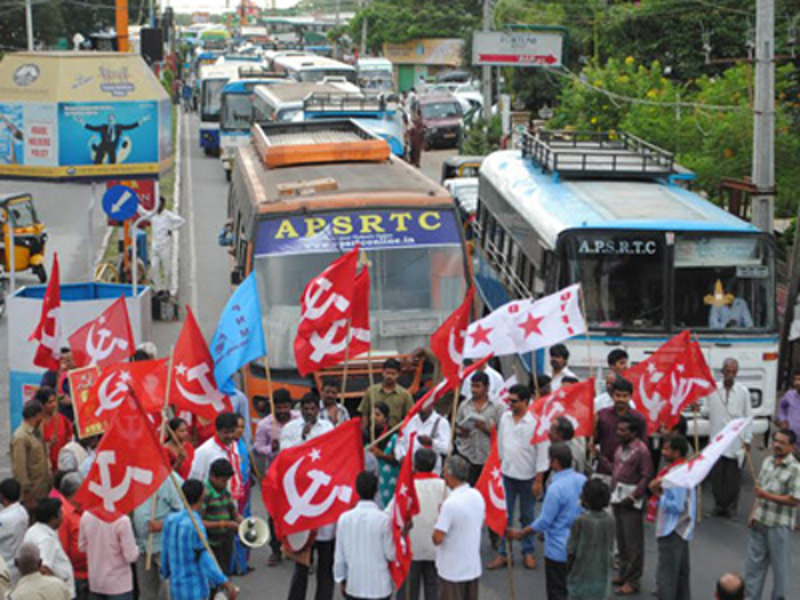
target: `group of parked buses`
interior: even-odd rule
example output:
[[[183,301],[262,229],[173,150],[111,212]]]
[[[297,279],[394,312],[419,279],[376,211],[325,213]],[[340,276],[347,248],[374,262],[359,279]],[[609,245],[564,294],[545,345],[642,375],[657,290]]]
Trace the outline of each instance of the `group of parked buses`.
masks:
[[[345,400],[357,397],[367,384],[368,362],[392,356],[409,357],[415,349],[428,346],[429,336],[462,301],[469,285],[477,287],[475,317],[513,299],[540,296],[580,282],[591,333],[570,342],[572,370],[602,380],[602,371],[590,372],[614,346],[625,349],[634,363],[644,359],[675,333],[689,328],[698,336],[710,367],[718,372],[725,357],[739,360],[739,380],[750,389],[757,430],[764,430],[775,406],[778,349],[774,239],[687,189],[690,177],[668,152],[628,134],[538,130],[524,134],[520,147],[473,159],[479,167],[477,201],[459,211],[447,190],[402,160],[403,137],[390,127],[393,105],[383,97],[363,93],[355,67],[300,51],[270,51],[257,58],[226,56],[200,68],[201,144],[208,154],[220,153],[230,183],[228,205],[233,235],[234,283],[255,270],[260,286],[274,384],[300,392],[314,383],[298,375],[291,346],[300,317],[299,299],[305,284],[338,256],[360,243],[371,275],[371,356],[352,357]],[[541,354],[497,358],[496,366],[524,381],[533,370],[546,370]],[[267,380],[263,367],[253,364],[244,374],[244,386],[256,406],[266,406]],[[412,391],[421,386],[419,372],[409,366]],[[700,435],[707,431],[707,420],[698,421]]]

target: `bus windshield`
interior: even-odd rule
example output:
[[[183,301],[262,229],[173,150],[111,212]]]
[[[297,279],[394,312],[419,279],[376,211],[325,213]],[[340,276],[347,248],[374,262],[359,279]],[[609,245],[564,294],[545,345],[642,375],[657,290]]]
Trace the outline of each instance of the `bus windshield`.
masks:
[[[587,319],[592,327],[610,329],[662,329],[666,328],[665,283],[666,257],[662,234],[657,232],[614,232],[581,233],[565,236],[562,247],[566,258],[562,278],[562,287],[578,281],[582,284]]]
[[[222,97],[221,129],[226,130],[245,130],[249,129],[251,116],[252,102],[250,92],[246,94],[233,94],[227,93]]]
[[[308,82],[310,83],[321,82],[327,77],[343,77],[350,83],[356,83],[356,77],[355,72],[351,69],[321,68],[323,69],[304,69],[299,71],[299,80],[302,82]]]
[[[674,298],[676,327],[698,330],[774,330],[775,323],[774,274],[770,266],[773,262],[773,250],[766,240],[758,236],[731,236],[700,234],[685,234],[677,236],[675,244]]]
[[[460,234],[453,211],[398,211],[404,218],[391,232],[389,211],[372,211],[330,214],[332,225],[312,235],[303,235],[304,220],[313,221],[321,217],[277,218],[260,222],[255,243],[254,268],[258,274],[268,330],[270,361],[275,368],[294,368],[293,342],[300,319],[299,301],[307,282],[342,254],[336,246],[341,243],[345,252],[357,240],[365,250],[371,278],[370,304],[372,343],[374,351],[407,353],[426,343],[427,337],[462,301],[466,288],[466,273]],[[373,231],[367,235],[359,224],[368,223]]]
[[[227,79],[211,79],[202,81],[201,110],[201,120],[206,121],[219,121],[221,106],[221,92],[227,82]]]

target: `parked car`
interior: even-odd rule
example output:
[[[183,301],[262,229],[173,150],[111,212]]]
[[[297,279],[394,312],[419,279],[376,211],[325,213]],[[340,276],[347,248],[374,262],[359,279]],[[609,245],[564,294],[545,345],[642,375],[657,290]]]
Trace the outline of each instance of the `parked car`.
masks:
[[[418,102],[425,127],[425,150],[437,147],[458,147],[463,131],[463,110],[461,104],[456,97],[451,94],[435,93],[437,94],[425,94],[418,97]]]

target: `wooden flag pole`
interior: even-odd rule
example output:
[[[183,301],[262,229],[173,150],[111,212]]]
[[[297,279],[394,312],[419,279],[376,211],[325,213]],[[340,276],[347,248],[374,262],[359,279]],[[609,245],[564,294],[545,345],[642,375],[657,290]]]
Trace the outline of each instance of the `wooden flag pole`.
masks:
[[[167,418],[167,413],[171,389],[174,352],[174,348],[170,348],[170,352],[168,362],[166,393],[162,410],[162,421],[159,439],[162,447],[166,440],[166,432],[168,427]],[[148,531],[146,543],[145,570],[150,570],[152,565],[153,541],[154,536],[152,531]],[[155,520],[158,489],[153,495],[151,502],[151,516],[150,521]],[[180,446],[180,443],[176,440],[176,444]]]
[[[169,477],[175,487],[183,505],[189,516],[193,526],[201,541],[205,550],[209,554],[211,559],[220,571],[222,570],[213,552],[210,547],[207,539],[202,530],[194,512],[189,504],[177,479],[173,471],[170,470]]]

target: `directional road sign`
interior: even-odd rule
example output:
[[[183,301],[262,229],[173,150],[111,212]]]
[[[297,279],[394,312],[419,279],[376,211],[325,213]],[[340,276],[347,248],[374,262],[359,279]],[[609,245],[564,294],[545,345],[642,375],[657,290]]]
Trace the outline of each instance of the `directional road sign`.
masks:
[[[136,214],[138,206],[138,197],[136,193],[132,188],[122,185],[117,185],[108,189],[104,194],[102,200],[103,209],[109,218],[119,221],[123,221],[132,217]]]
[[[560,31],[518,31],[490,32],[482,31],[473,33],[473,65],[497,66],[532,67],[562,67],[563,61],[564,34]]]

